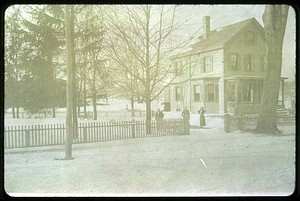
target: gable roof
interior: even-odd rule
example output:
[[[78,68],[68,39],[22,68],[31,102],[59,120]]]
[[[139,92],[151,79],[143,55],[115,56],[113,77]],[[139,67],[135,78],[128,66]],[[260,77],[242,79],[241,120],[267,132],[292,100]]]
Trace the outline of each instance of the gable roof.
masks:
[[[223,48],[232,38],[240,33],[244,27],[252,23],[253,23],[257,24],[260,28],[263,33],[264,29],[254,17],[243,21],[233,24],[226,26],[213,30],[210,31],[210,35],[205,39],[201,40],[201,36],[197,38],[201,41],[195,43],[190,46],[193,49],[179,55],[177,55],[177,57],[181,57],[185,56],[199,53],[213,50]],[[176,55],[172,56],[173,57]]]

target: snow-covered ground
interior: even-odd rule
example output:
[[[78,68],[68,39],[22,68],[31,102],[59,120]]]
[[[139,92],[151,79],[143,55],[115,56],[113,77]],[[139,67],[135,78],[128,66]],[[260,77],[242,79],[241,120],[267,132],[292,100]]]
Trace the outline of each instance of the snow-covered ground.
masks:
[[[111,100],[110,98],[108,104],[97,105],[98,119],[94,121],[109,121],[113,119],[116,121],[125,121],[132,120],[130,113],[131,106],[130,101],[126,100],[115,99]],[[28,119],[26,113],[23,114],[22,109],[20,111],[20,118],[12,118],[11,109],[6,110],[9,112],[5,116],[5,126],[17,125],[21,125],[44,124],[58,124],[65,123],[66,119],[66,108],[56,108],[56,118],[52,118],[50,114],[46,119],[42,113],[40,116],[42,118],[35,118],[34,115]],[[145,103],[135,103],[134,107],[137,112],[141,111],[146,111],[146,107]],[[158,108],[163,109],[163,105],[161,105],[162,101],[158,102],[156,100],[152,102],[152,110],[156,111]],[[135,120],[145,120],[145,112],[143,112],[140,118],[138,114],[135,118]],[[87,106],[87,111],[92,112],[94,107],[91,106]],[[83,119],[85,120],[79,119],[79,122],[91,122],[92,120]],[[111,113],[107,118],[104,113],[106,112]],[[127,112],[127,116],[125,117],[123,112]],[[83,106],[80,111],[83,112]],[[121,112],[119,113],[112,114],[115,112]]]
[[[18,148],[5,150],[5,175],[4,179],[5,189],[8,194],[14,196],[133,196],[204,196],[267,195],[288,195],[294,192],[295,174],[295,126],[286,126],[278,127],[284,134],[276,135],[264,135],[238,131],[225,134],[223,117],[206,117],[207,127],[199,130],[199,114],[192,114],[190,122],[192,126],[191,135],[185,136],[168,136],[156,138],[134,139],[73,145],[73,160],[59,160],[64,158],[64,146],[53,146],[29,148]],[[5,125],[65,123],[65,112],[63,108],[57,110],[57,118],[28,119],[24,118],[12,119],[9,115],[5,115]],[[126,104],[130,110],[130,102],[122,100],[110,100],[109,105],[97,105],[99,111],[126,111]],[[166,118],[181,118],[181,112],[164,112]],[[152,109],[162,108],[161,102],[153,101]],[[135,108],[140,111],[145,111],[145,104],[135,104]],[[123,117],[113,117],[117,120],[131,120]],[[100,118],[96,121],[108,121],[108,118]],[[92,111],[92,107],[88,106],[88,111]],[[135,119],[144,119],[145,117]],[[79,120],[83,122],[88,120]]]
[[[294,192],[295,178],[295,128],[291,126],[285,126],[279,127],[284,133],[279,135],[264,135],[237,131],[230,133],[223,132],[223,120],[219,118],[207,118],[208,127],[204,129],[191,129],[191,135],[185,136],[168,136],[156,138],[135,139],[84,144],[73,144],[73,160],[58,160],[64,158],[64,146],[58,146],[10,149],[5,150],[5,174],[4,182],[6,192],[12,196],[110,196],[220,196],[251,195],[288,195]],[[195,114],[191,119],[191,123],[197,125],[198,121]],[[169,115],[173,117],[181,113]]]

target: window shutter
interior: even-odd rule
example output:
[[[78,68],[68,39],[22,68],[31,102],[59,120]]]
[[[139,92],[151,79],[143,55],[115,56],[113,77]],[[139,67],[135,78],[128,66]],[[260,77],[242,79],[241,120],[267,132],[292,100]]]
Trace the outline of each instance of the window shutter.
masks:
[[[196,62],[200,65],[197,65],[197,68],[199,68],[199,71],[197,72],[203,73],[203,61],[202,57],[199,57],[197,58],[198,62]]]
[[[205,65],[204,63],[205,61],[204,57],[201,57],[200,60],[200,72],[202,73],[206,71],[204,71]]]
[[[204,85],[202,84],[200,84],[200,102],[203,102],[204,98]]]
[[[227,69],[230,70],[231,68],[231,53],[228,53],[227,56]]]
[[[191,76],[191,58],[189,56],[188,61],[188,76]]]
[[[251,61],[252,59],[251,63],[252,67],[251,65],[251,71],[255,71],[255,65],[256,63],[255,54],[252,54],[251,57]]]
[[[263,55],[261,55],[259,56],[260,60],[260,64],[259,62],[260,67],[260,71],[263,72],[264,72],[263,59]]]
[[[241,71],[241,55],[239,54],[237,54],[237,70],[240,71]]]
[[[210,58],[211,71],[213,71],[213,55],[211,55]]]
[[[244,71],[248,71],[247,70],[248,66],[247,68],[248,62],[248,55],[243,55],[244,61]]]
[[[263,55],[263,59],[264,65],[263,64],[264,73],[267,69],[267,64],[266,55]]]
[[[219,102],[219,84],[214,84],[214,102]]]
[[[207,101],[208,103],[208,84],[205,84],[205,99],[204,97],[206,103]]]
[[[192,97],[195,97],[193,98],[195,102],[196,98],[196,85],[194,85],[194,87],[192,88],[194,88],[193,92]]]

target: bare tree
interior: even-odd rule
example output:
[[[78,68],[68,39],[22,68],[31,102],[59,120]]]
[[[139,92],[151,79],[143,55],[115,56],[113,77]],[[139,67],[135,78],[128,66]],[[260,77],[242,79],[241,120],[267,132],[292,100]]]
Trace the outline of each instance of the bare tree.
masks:
[[[285,33],[288,14],[289,7],[286,5],[266,5],[263,17],[265,32],[267,51],[267,68],[264,82],[263,93],[261,108],[258,124],[256,128],[257,132],[268,133],[275,133],[279,131],[276,125],[276,117],[278,101],[279,90],[280,86],[280,81],[282,66],[282,53],[283,41]]]
[[[97,118],[97,96],[99,93],[99,89],[104,89],[104,87],[97,87],[97,85],[101,85],[107,80],[103,78],[102,74],[104,69],[104,63],[106,59],[105,55],[103,53],[103,35],[105,31],[102,10],[102,6],[85,6],[81,16],[80,23],[79,32],[80,34],[78,42],[80,42],[80,48],[79,52],[82,56],[82,70],[81,68],[83,82],[84,104],[84,111],[86,114],[86,107],[85,109],[87,93],[86,86],[90,86],[93,108],[93,119],[96,120]]]
[[[107,47],[110,54],[117,68],[121,68],[125,75],[135,79],[139,86],[132,89],[131,85],[124,84],[124,80],[116,80],[116,83],[124,89],[130,91],[144,99],[146,103],[146,121],[149,126],[151,119],[151,102],[171,83],[175,80],[176,76],[173,77],[165,83],[173,69],[173,61],[168,60],[170,56],[180,52],[188,45],[189,39],[176,44],[173,40],[172,35],[183,25],[175,20],[176,14],[177,6],[161,6],[141,5],[139,6],[122,6],[111,7],[108,14],[109,23],[108,27],[110,28],[108,36],[109,36]],[[130,62],[136,63],[137,69],[131,66]],[[147,127],[147,133],[151,133],[150,126]]]

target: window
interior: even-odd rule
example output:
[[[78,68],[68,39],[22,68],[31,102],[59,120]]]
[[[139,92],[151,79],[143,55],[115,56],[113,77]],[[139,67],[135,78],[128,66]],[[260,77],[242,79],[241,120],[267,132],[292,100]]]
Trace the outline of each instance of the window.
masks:
[[[174,63],[175,67],[174,66],[175,70],[175,76],[179,76],[183,74],[183,61],[178,61]]]
[[[245,66],[243,67],[245,67],[245,71],[254,71],[255,69],[255,55],[253,54],[246,54],[248,55],[244,55]]]
[[[226,91],[227,101],[230,102],[235,102],[235,82],[233,81],[227,81],[226,86]]]
[[[260,102],[262,98],[263,81],[262,81],[256,80],[258,81],[252,81],[244,82],[243,84],[242,101],[245,102]]]
[[[205,87],[205,94],[206,102],[218,102],[219,100],[219,88],[218,84],[206,84]]]
[[[261,72],[265,72],[265,60],[266,56],[265,55],[261,55],[260,58],[260,68]]]
[[[249,55],[251,54],[247,55],[247,62],[248,60],[247,67],[247,71],[251,71],[252,63],[251,62],[252,58],[251,60],[251,55]]]
[[[200,101],[200,85],[194,85],[194,101]]]
[[[204,57],[203,60],[203,66],[204,64],[203,68],[203,72],[212,72],[212,57]]]
[[[231,54],[231,67],[233,70],[237,70],[237,61],[238,63],[237,58],[237,54]]]
[[[257,101],[261,102],[262,98],[263,86],[263,81],[259,81],[258,83],[257,81]]]
[[[252,89],[252,83],[245,82],[244,84],[243,82],[243,102],[249,102],[251,101]]]
[[[182,94],[181,96],[182,92],[182,88],[180,87],[175,87],[175,91],[176,101],[181,101],[181,98]]]

